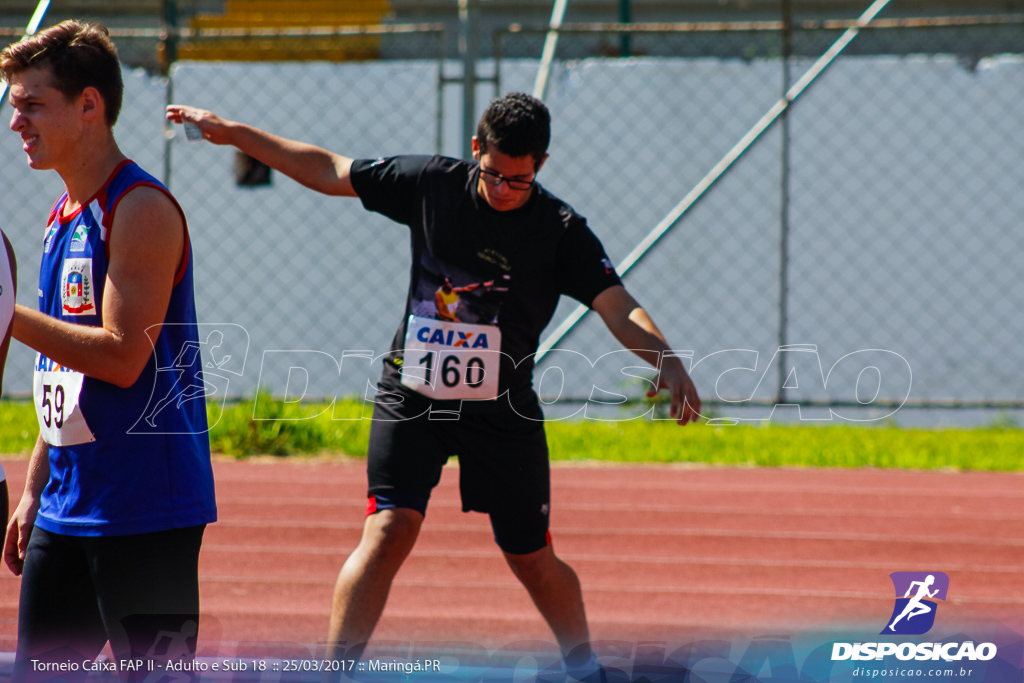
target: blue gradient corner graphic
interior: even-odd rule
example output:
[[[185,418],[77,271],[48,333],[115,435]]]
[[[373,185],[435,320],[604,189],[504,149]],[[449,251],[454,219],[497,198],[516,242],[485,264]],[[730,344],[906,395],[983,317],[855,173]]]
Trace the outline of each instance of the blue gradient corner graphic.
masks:
[[[894,586],[896,597],[894,609],[892,614],[880,635],[898,634],[903,635],[918,635],[926,633],[933,627],[938,607],[936,600],[946,600],[949,586],[949,577],[943,572],[933,571],[931,572],[896,572],[889,574]]]

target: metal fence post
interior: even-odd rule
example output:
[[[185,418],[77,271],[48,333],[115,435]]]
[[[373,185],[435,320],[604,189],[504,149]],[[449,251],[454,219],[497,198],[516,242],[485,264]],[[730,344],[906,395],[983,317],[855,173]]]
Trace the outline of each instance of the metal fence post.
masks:
[[[460,34],[459,48],[463,61],[463,88],[462,155],[464,159],[469,159],[472,155],[471,139],[475,130],[475,109],[476,69],[479,41],[478,0],[459,0]]]
[[[447,41],[447,32],[442,28],[439,32],[439,47],[437,59],[437,64],[438,68],[437,75],[436,114],[435,143],[435,154],[443,154],[444,102],[444,89],[446,81],[445,77],[444,68],[446,59]]]
[[[780,349],[787,345],[788,307],[789,238],[790,226],[790,132],[789,107],[781,113],[781,170],[779,284],[779,318],[778,345]],[[792,28],[792,0],[782,0],[783,27],[782,32],[782,93],[784,98],[791,86]],[[777,403],[785,403],[786,395],[786,363],[780,363],[777,390]]]
[[[619,0],[619,22],[623,24],[627,24],[631,23],[631,0]],[[620,36],[620,57],[627,57],[631,56],[631,35],[628,33],[622,33]]]
[[[162,42],[163,51],[161,64],[165,81],[165,105],[173,104],[173,80],[171,76],[171,70],[177,59],[178,19],[178,13],[177,0],[162,0],[162,27],[163,31]],[[169,189],[171,185],[173,128],[169,122],[165,122],[163,165],[163,182]]]

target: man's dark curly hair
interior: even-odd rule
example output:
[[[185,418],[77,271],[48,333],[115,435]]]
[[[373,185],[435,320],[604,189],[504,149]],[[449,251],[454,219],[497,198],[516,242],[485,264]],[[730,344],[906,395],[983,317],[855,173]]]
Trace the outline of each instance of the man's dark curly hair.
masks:
[[[514,92],[492,102],[479,121],[476,134],[481,154],[485,153],[492,146],[499,152],[512,157],[523,157],[530,154],[538,165],[546,153],[550,140],[550,114],[546,106],[539,100],[525,93]]]

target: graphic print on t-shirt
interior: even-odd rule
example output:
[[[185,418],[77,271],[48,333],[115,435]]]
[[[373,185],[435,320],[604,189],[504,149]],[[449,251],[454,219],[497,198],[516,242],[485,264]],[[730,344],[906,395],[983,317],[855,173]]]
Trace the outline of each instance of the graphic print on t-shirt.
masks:
[[[497,279],[486,279],[475,276],[462,269],[443,262],[431,255],[427,250],[423,250],[420,259],[417,287],[412,297],[412,313],[417,316],[452,322],[492,325],[497,325],[502,296],[508,289],[510,276],[504,275]]]
[[[401,383],[427,396],[438,399],[493,399],[497,397],[501,335],[497,326],[502,298],[508,290],[510,276],[506,274],[494,279],[484,279],[434,257],[427,250],[423,250],[418,264],[417,285],[412,295],[411,314],[407,322]]]

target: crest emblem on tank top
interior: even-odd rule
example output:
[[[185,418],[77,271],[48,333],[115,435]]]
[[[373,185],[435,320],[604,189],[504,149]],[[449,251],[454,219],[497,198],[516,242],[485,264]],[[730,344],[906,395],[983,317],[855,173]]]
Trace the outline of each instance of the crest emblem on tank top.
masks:
[[[64,260],[61,282],[61,310],[66,315],[88,315],[95,314],[96,310],[94,303],[94,286],[92,272],[92,258],[69,258]]]

